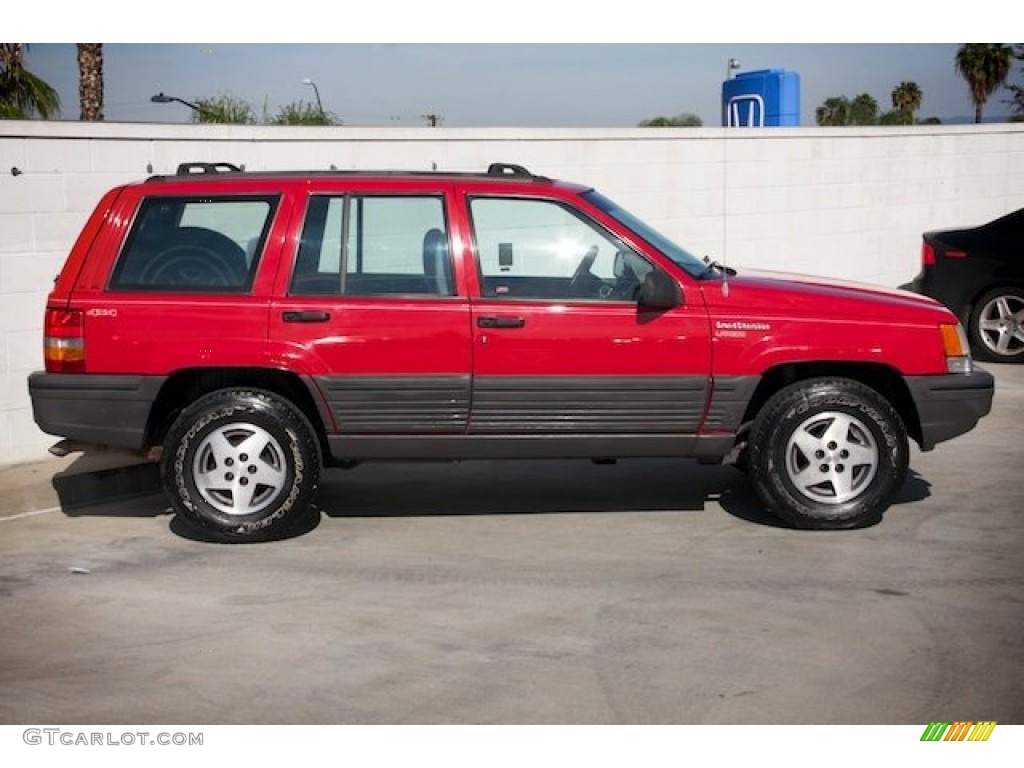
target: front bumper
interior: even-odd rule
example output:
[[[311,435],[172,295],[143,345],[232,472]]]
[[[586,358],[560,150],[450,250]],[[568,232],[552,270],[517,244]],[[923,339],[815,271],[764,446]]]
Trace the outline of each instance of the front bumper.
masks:
[[[994,393],[994,378],[989,372],[976,368],[972,373],[934,376],[906,376],[906,382],[917,409],[921,428],[920,448],[924,451],[929,451],[937,444],[965,433],[974,428],[979,420],[990,412]]]
[[[146,429],[152,406],[166,378],[161,376],[106,375],[88,374],[60,374],[36,372],[30,375],[28,383],[35,421],[44,432],[77,441],[133,450],[138,450],[144,447]]]

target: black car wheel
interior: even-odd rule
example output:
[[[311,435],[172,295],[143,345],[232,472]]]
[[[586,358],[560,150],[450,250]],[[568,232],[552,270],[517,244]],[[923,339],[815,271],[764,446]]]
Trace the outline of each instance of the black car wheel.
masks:
[[[875,391],[853,380],[821,378],[796,383],[780,391],[763,407],[752,428],[749,444],[749,474],[762,500],[783,519],[800,528],[833,529],[862,527],[877,522],[903,484],[909,461],[907,434],[902,420],[889,403]]]
[[[976,302],[968,323],[971,345],[977,359],[995,362],[1024,362],[1024,289],[1012,286],[1007,286],[988,291]]]
[[[306,514],[318,483],[320,467],[319,448],[312,428],[302,412],[275,394],[257,390],[222,390],[206,395],[181,412],[165,439],[161,470],[164,485],[177,512],[226,539],[241,541],[268,538],[283,531]]]

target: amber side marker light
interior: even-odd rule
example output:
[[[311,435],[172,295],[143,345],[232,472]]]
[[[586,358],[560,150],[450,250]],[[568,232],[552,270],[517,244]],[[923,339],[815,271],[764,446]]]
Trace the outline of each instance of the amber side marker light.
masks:
[[[966,335],[962,326],[958,323],[955,324],[943,324],[939,326],[942,337],[944,350],[947,360],[947,369],[949,373],[971,373],[973,366]]]
[[[85,366],[84,323],[83,313],[79,310],[61,310],[48,308],[45,315],[44,348],[45,367],[48,372],[62,373],[83,371]]]

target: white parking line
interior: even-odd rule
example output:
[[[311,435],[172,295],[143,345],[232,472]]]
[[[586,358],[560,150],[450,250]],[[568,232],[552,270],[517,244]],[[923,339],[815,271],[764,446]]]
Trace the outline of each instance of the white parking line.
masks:
[[[35,516],[61,511],[63,507],[57,506],[54,507],[17,514],[9,516],[4,516],[0,517],[0,522]]]

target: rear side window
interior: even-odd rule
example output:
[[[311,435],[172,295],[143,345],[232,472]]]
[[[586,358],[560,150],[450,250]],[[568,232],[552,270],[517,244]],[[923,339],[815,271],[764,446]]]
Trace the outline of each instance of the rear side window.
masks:
[[[451,296],[454,291],[443,198],[435,196],[381,196],[315,196],[310,199],[290,288],[291,295],[402,296]]]
[[[277,197],[236,197],[214,198],[153,197],[143,201],[110,281],[110,290],[244,293],[250,289],[277,203]]]

